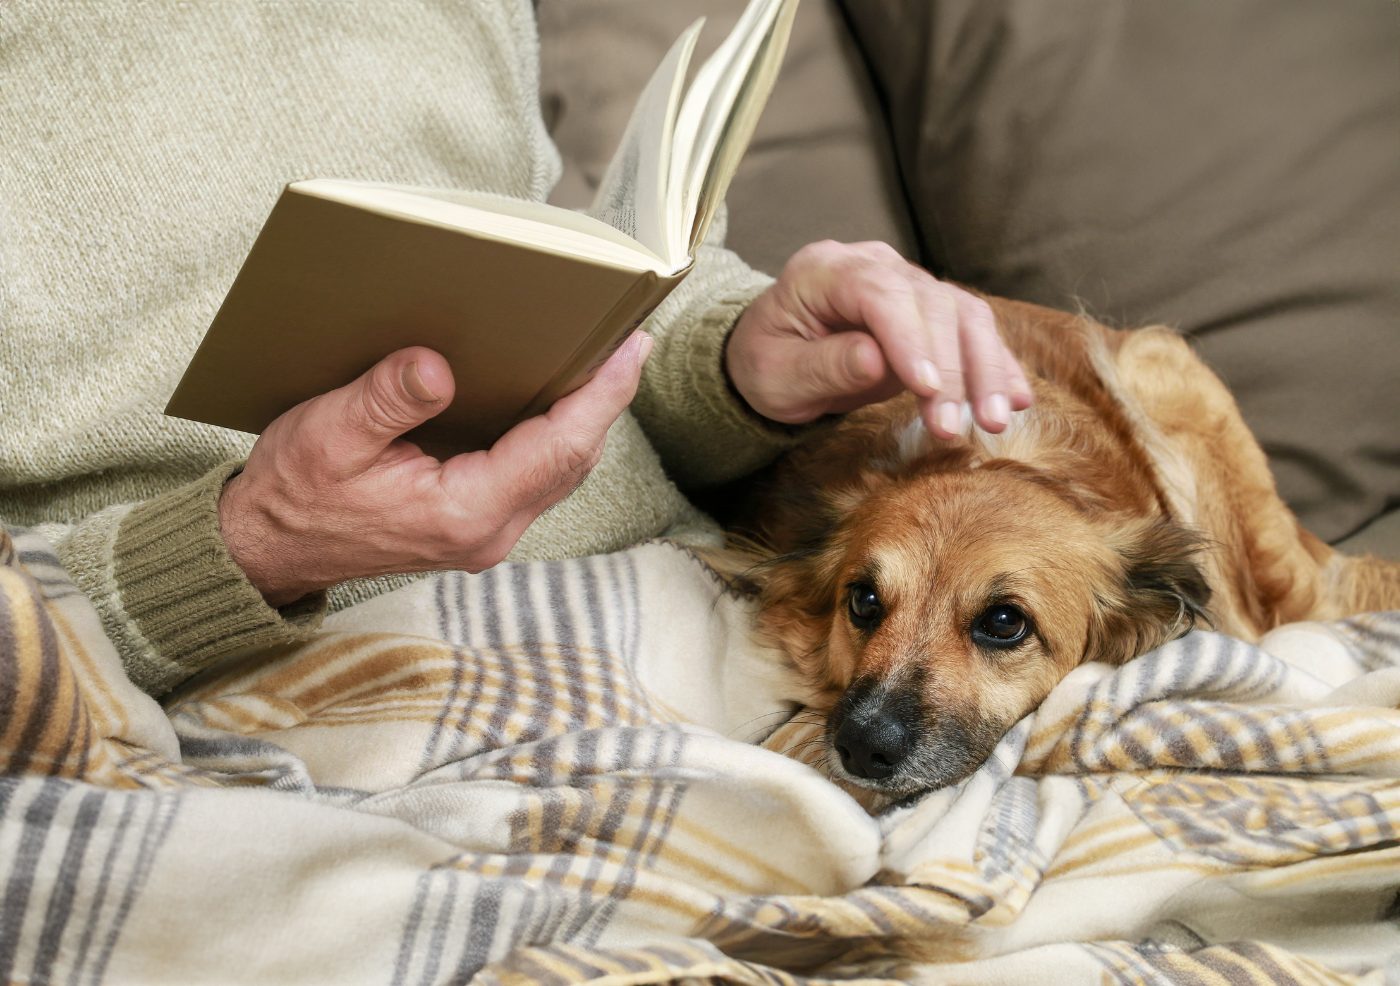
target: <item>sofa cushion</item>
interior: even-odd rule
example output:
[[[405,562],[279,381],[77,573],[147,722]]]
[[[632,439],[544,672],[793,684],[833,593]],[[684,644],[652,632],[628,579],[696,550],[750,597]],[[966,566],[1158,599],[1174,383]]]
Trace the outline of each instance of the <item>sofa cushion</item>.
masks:
[[[899,161],[914,207],[922,255],[937,272],[991,292],[1090,313],[1114,324],[1168,323],[1192,334],[1203,356],[1231,386],[1247,419],[1269,454],[1281,492],[1309,528],[1331,541],[1342,538],[1400,501],[1400,24],[1393,0],[1230,0],[1127,3],[1117,0],[848,0],[843,4],[890,115]]]
[[[728,245],[754,266],[774,274],[798,247],[817,239],[884,240],[910,254],[913,239],[898,186],[892,153],[872,90],[838,11],[829,0],[806,0],[800,5],[783,68],[748,152],[728,192]],[[541,33],[542,99],[545,119],[564,159],[564,174],[550,200],[569,207],[587,206],[620,137],[637,96],[673,41],[698,15],[708,17],[695,65],[723,39],[746,4],[741,0],[539,0],[537,7]]]

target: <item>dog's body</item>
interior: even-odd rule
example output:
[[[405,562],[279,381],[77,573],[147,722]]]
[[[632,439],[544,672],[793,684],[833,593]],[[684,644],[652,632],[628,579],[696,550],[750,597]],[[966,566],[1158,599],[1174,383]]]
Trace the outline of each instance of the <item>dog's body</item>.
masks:
[[[968,428],[960,441],[942,442],[927,435],[908,395],[854,413],[789,455],[747,529],[764,547],[750,577],[761,601],[760,628],[811,680],[827,715],[828,762],[838,778],[894,795],[954,782],[974,770],[1008,728],[1034,708],[1063,676],[1084,660],[1123,662],[1202,623],[1249,640],[1282,623],[1400,607],[1400,566],[1374,559],[1344,557],[1304,530],[1278,497],[1265,459],[1225,388],[1178,336],[1162,328],[1125,332],[1032,305],[989,299],[1004,337],[1034,384],[1037,403],[999,436]]]

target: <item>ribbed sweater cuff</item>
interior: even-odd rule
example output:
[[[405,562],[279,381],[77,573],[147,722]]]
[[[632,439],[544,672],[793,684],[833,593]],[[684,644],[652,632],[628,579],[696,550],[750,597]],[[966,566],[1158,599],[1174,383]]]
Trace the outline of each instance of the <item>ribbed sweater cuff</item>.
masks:
[[[673,477],[683,487],[698,487],[728,481],[761,468],[796,443],[806,429],[777,424],[755,413],[736,392],[724,370],[725,345],[734,325],[753,299],[772,282],[767,277],[755,275],[713,296],[702,316],[673,326],[660,339],[646,369],[650,379],[644,379],[643,410],[639,417]]]
[[[218,523],[218,500],[225,483],[241,469],[241,463],[229,462],[214,469],[199,480],[136,506],[121,519],[113,547],[113,576],[129,628],[146,645],[127,655],[127,671],[141,688],[157,696],[221,658],[242,652],[301,642],[309,638],[320,623],[326,608],[325,594],[315,594],[281,609],[271,608],[233,560],[223,540]]]
[[[712,418],[711,424],[720,428],[729,437],[752,450],[752,454],[766,461],[790,447],[805,428],[780,424],[762,416],[753,410],[736,390],[723,365],[727,342],[739,318],[763,289],[751,289],[720,298],[704,317],[678,333],[679,346],[687,355],[684,366]]]

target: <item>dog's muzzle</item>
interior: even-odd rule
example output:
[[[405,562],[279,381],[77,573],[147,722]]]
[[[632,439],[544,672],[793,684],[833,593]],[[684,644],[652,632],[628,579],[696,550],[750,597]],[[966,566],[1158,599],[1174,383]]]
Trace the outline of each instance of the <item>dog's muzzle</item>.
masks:
[[[915,747],[916,738],[913,726],[919,714],[919,702],[916,694],[901,690],[889,690],[872,683],[856,682],[846,693],[833,711],[835,726],[832,742],[845,770],[855,777],[877,781],[889,779]]]

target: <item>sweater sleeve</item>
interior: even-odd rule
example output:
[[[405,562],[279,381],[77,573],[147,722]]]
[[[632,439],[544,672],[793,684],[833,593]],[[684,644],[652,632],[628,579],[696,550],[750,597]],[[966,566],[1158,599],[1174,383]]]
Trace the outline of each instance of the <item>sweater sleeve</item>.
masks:
[[[71,526],[40,528],[55,544],[58,555],[74,582],[92,600],[132,682],[157,697],[218,660],[243,652],[306,641],[318,627],[325,612],[325,594],[313,595],[281,609],[270,607],[230,556],[219,530],[217,504],[224,483],[241,469],[241,462],[226,462],[193,482],[139,503],[111,507]]]
[[[644,326],[655,339],[632,409],[673,480],[684,489],[718,484],[747,474],[763,466],[793,445],[802,431],[768,421],[749,408],[731,385],[723,366],[724,347],[729,334],[742,312],[774,279],[750,268],[732,252],[708,242],[700,247],[692,272],[658,307]]]

